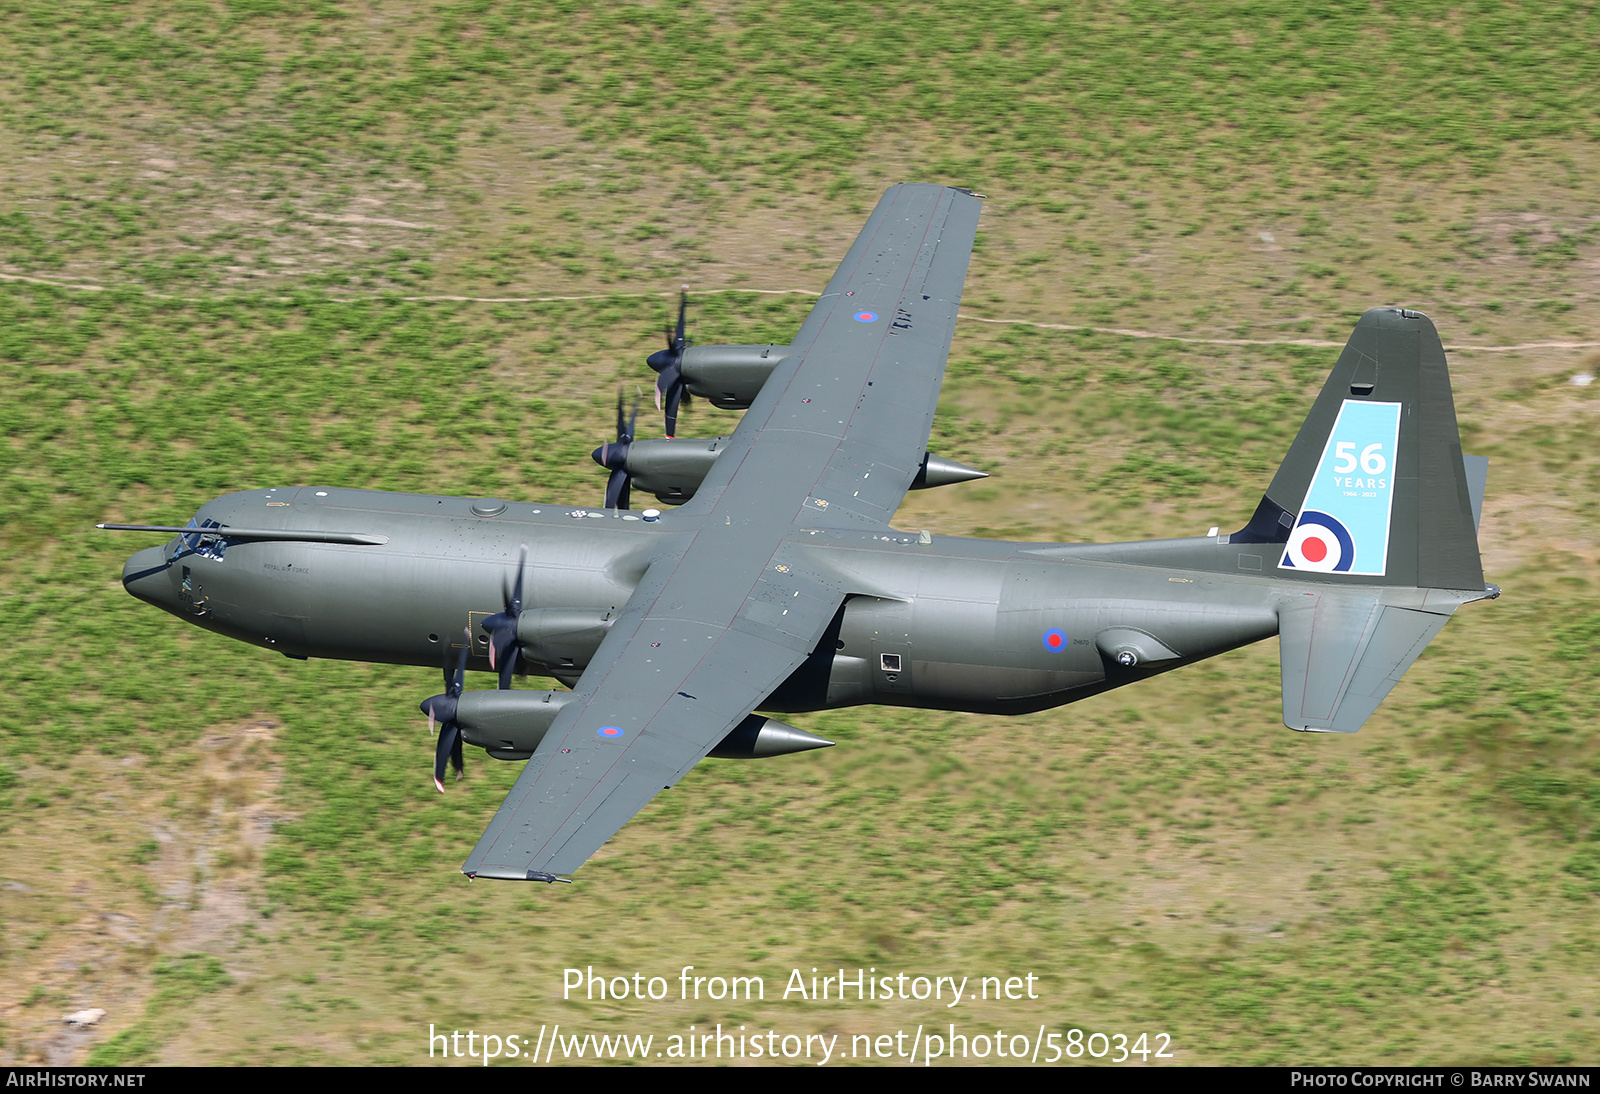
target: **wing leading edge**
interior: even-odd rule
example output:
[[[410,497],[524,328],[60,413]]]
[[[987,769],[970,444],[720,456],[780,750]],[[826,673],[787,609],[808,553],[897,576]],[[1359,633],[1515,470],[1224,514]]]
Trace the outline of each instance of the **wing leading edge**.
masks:
[[[918,470],[926,445],[977,223],[979,201],[967,192],[933,185],[903,185],[886,192],[800,332],[795,352],[783,361],[743,419],[693,502],[664,516],[665,533],[649,568],[562,710],[462,868],[470,876],[551,881],[574,871],[657,793],[677,782],[806,660],[851,589],[809,564],[798,542],[807,529],[836,523],[886,525]]]

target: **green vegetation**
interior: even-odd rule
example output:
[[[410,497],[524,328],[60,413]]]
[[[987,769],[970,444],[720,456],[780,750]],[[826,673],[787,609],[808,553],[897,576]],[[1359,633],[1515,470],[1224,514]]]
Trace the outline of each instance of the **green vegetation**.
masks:
[[[1596,390],[1566,383],[1593,351],[1452,352],[1466,448],[1493,457],[1483,538],[1488,574],[1508,595],[1462,611],[1357,738],[1297,737],[1279,725],[1277,650],[1270,644],[1072,707],[1014,720],[875,708],[805,716],[839,748],[763,764],[705,763],[608,844],[571,887],[467,886],[456,870],[517,772],[480,756],[441,799],[416,707],[436,671],[287,660],[200,633],[127,598],[116,578],[135,541],[88,531],[97,520],[179,520],[219,492],[293,482],[571,501],[599,500],[604,478],[587,454],[605,435],[617,386],[644,391],[677,281],[692,282],[696,341],[787,341],[810,299],[753,290],[818,289],[884,184],[940,179],[990,192],[964,311],[1056,326],[960,324],[931,447],[996,477],[907,499],[901,526],[1051,541],[1182,535],[1244,523],[1337,351],[1359,311],[1378,302],[1426,307],[1452,347],[1595,340],[1600,305],[1585,272],[1600,256],[1592,199],[1596,16],[1588,5],[1189,8],[1147,4],[854,6],[379,5],[290,1],[0,4],[0,375],[0,624],[7,637],[0,705],[0,1003],[10,1010],[0,1060],[37,1060],[62,1008],[113,1002],[89,1062],[417,1062],[428,1024],[681,1031],[691,1023],[879,1033],[952,1018],[938,1008],[772,1002],[793,967],[1041,976],[1042,1000],[959,1010],[956,1022],[1171,1035],[1180,1062],[1584,1062],[1597,1058],[1600,870]],[[621,1005],[555,1000],[564,966],[674,977],[681,966],[768,978],[767,1003]],[[695,404],[683,432],[725,431],[733,419]]]
[[[159,962],[154,968],[155,988],[146,1007],[144,1020],[117,1034],[95,1049],[85,1062],[88,1066],[126,1067],[155,1062],[162,1041],[182,1032],[184,1021],[181,1013],[201,995],[218,991],[233,983],[216,957],[204,954],[190,953],[175,959]]]

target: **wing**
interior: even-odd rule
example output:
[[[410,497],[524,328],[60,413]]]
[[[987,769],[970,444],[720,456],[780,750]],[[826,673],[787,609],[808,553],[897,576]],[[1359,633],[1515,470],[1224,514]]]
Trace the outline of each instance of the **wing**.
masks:
[[[783,561],[788,545],[775,552],[770,542],[756,536],[710,537],[690,532],[676,549],[653,565],[579,681],[575,699],[561,712],[462,869],[471,876],[540,879],[573,872],[660,790],[672,786],[806,659],[843,597],[824,577]]]
[[[805,491],[799,499],[811,512],[802,522],[888,523],[924,460],[982,203],[967,191],[929,185],[901,185],[886,192],[800,330],[792,353],[776,368],[686,509],[696,513],[719,505],[721,491],[752,477],[758,491],[776,484]]]
[[[659,547],[644,577],[564,707],[462,869],[471,876],[547,880],[575,870],[656,794],[675,783],[790,675],[814,649],[848,591],[837,578],[810,565],[800,543],[807,530],[834,523],[885,525],[917,472],[925,450],[977,223],[979,201],[967,192],[927,184],[894,187],[882,199],[801,330],[796,352],[785,358],[743,419],[692,502],[664,517]]]

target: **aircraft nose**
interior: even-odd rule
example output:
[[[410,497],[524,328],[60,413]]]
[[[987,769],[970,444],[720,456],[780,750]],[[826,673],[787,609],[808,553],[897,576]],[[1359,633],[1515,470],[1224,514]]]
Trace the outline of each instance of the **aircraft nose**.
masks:
[[[139,599],[160,607],[167,607],[172,604],[174,593],[168,571],[169,567],[162,548],[155,547],[143,550],[130,557],[125,565],[122,580],[128,592]]]

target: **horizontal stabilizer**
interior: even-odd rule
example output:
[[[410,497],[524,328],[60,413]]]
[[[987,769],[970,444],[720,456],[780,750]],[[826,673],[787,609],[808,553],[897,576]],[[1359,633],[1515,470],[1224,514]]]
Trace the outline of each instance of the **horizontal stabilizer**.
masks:
[[[1373,712],[1450,617],[1444,614],[1386,605],[1375,595],[1344,595],[1332,592],[1307,594],[1279,611],[1281,663],[1284,721],[1288,728],[1305,731],[1355,733]]]

